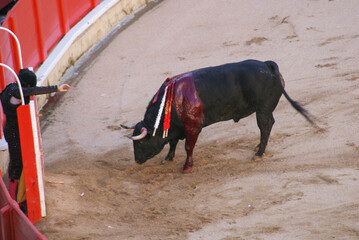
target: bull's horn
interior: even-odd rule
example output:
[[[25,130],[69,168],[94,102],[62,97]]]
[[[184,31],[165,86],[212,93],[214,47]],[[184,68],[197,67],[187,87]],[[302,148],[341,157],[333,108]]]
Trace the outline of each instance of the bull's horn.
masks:
[[[147,129],[143,127],[141,130],[141,134],[137,136],[128,136],[129,138],[135,141],[138,140],[143,139],[147,134]]]
[[[129,125],[131,126],[120,124],[121,127],[127,129],[134,129],[136,125]]]

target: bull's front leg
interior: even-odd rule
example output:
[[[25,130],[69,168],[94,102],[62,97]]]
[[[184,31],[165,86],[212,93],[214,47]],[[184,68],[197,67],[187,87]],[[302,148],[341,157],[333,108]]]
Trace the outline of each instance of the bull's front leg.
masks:
[[[193,150],[197,141],[200,130],[198,126],[199,125],[198,123],[197,127],[186,127],[185,131],[186,135],[186,136],[185,148],[187,155],[186,161],[183,167],[183,173],[187,173],[191,171],[194,164],[193,161]]]
[[[191,172],[193,165],[193,150],[195,146],[198,136],[201,130],[204,117],[203,106],[201,101],[199,97],[194,83],[195,79],[193,77],[191,73],[190,73],[183,76],[183,78],[176,81],[176,86],[174,102],[175,108],[178,115],[184,128],[185,138],[186,138],[185,147],[187,154],[186,162],[183,167],[183,173]]]
[[[169,161],[173,161],[174,157],[175,157],[175,153],[176,147],[178,143],[179,140],[178,139],[174,139],[169,142],[170,148],[168,153],[164,160],[160,163],[163,164],[165,160]]]

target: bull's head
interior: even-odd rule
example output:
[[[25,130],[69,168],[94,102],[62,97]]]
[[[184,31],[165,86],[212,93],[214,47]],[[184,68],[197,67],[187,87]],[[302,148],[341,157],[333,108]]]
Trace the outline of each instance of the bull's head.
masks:
[[[151,136],[151,135],[148,131],[144,123],[142,121],[133,126],[128,126],[120,125],[123,127],[128,129],[129,128],[134,129],[133,134],[132,136],[128,136],[132,141],[133,139],[134,153],[136,163],[141,164],[145,162],[156,155],[161,152],[165,145],[165,141],[162,137],[156,136]]]

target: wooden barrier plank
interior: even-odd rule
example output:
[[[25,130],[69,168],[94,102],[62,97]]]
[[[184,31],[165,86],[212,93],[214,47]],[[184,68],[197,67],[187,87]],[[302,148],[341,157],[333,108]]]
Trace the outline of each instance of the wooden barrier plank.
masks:
[[[35,156],[37,175],[37,179],[39,188],[41,212],[41,216],[44,217],[46,216],[45,193],[44,190],[44,174],[43,170],[44,168],[43,163],[43,159],[41,141],[41,136],[40,132],[39,119],[37,115],[37,109],[36,102],[35,100],[31,100],[29,104],[30,106],[30,112],[31,118],[32,128],[34,143],[35,152]]]
[[[21,148],[22,152],[23,164],[23,168],[25,180],[26,193],[28,213],[28,217],[32,223],[42,220],[41,211],[40,196],[38,180],[35,149],[31,117],[30,109],[30,105],[20,105],[17,109],[19,128]]]

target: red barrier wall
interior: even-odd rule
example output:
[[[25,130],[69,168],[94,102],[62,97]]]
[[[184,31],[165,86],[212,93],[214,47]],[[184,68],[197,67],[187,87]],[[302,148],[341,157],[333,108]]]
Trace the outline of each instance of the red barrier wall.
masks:
[[[60,39],[80,20],[90,11],[99,4],[101,0],[36,0],[20,0],[11,10],[8,14],[2,26],[7,28],[14,32],[19,39],[22,49],[23,63],[24,67],[33,67],[35,70],[47,57],[47,55]],[[17,57],[17,51],[15,43],[11,36],[6,31],[0,31],[0,62],[8,65],[18,72],[20,67]],[[15,80],[11,75],[2,69],[0,69],[0,88],[2,89],[9,83]]]

